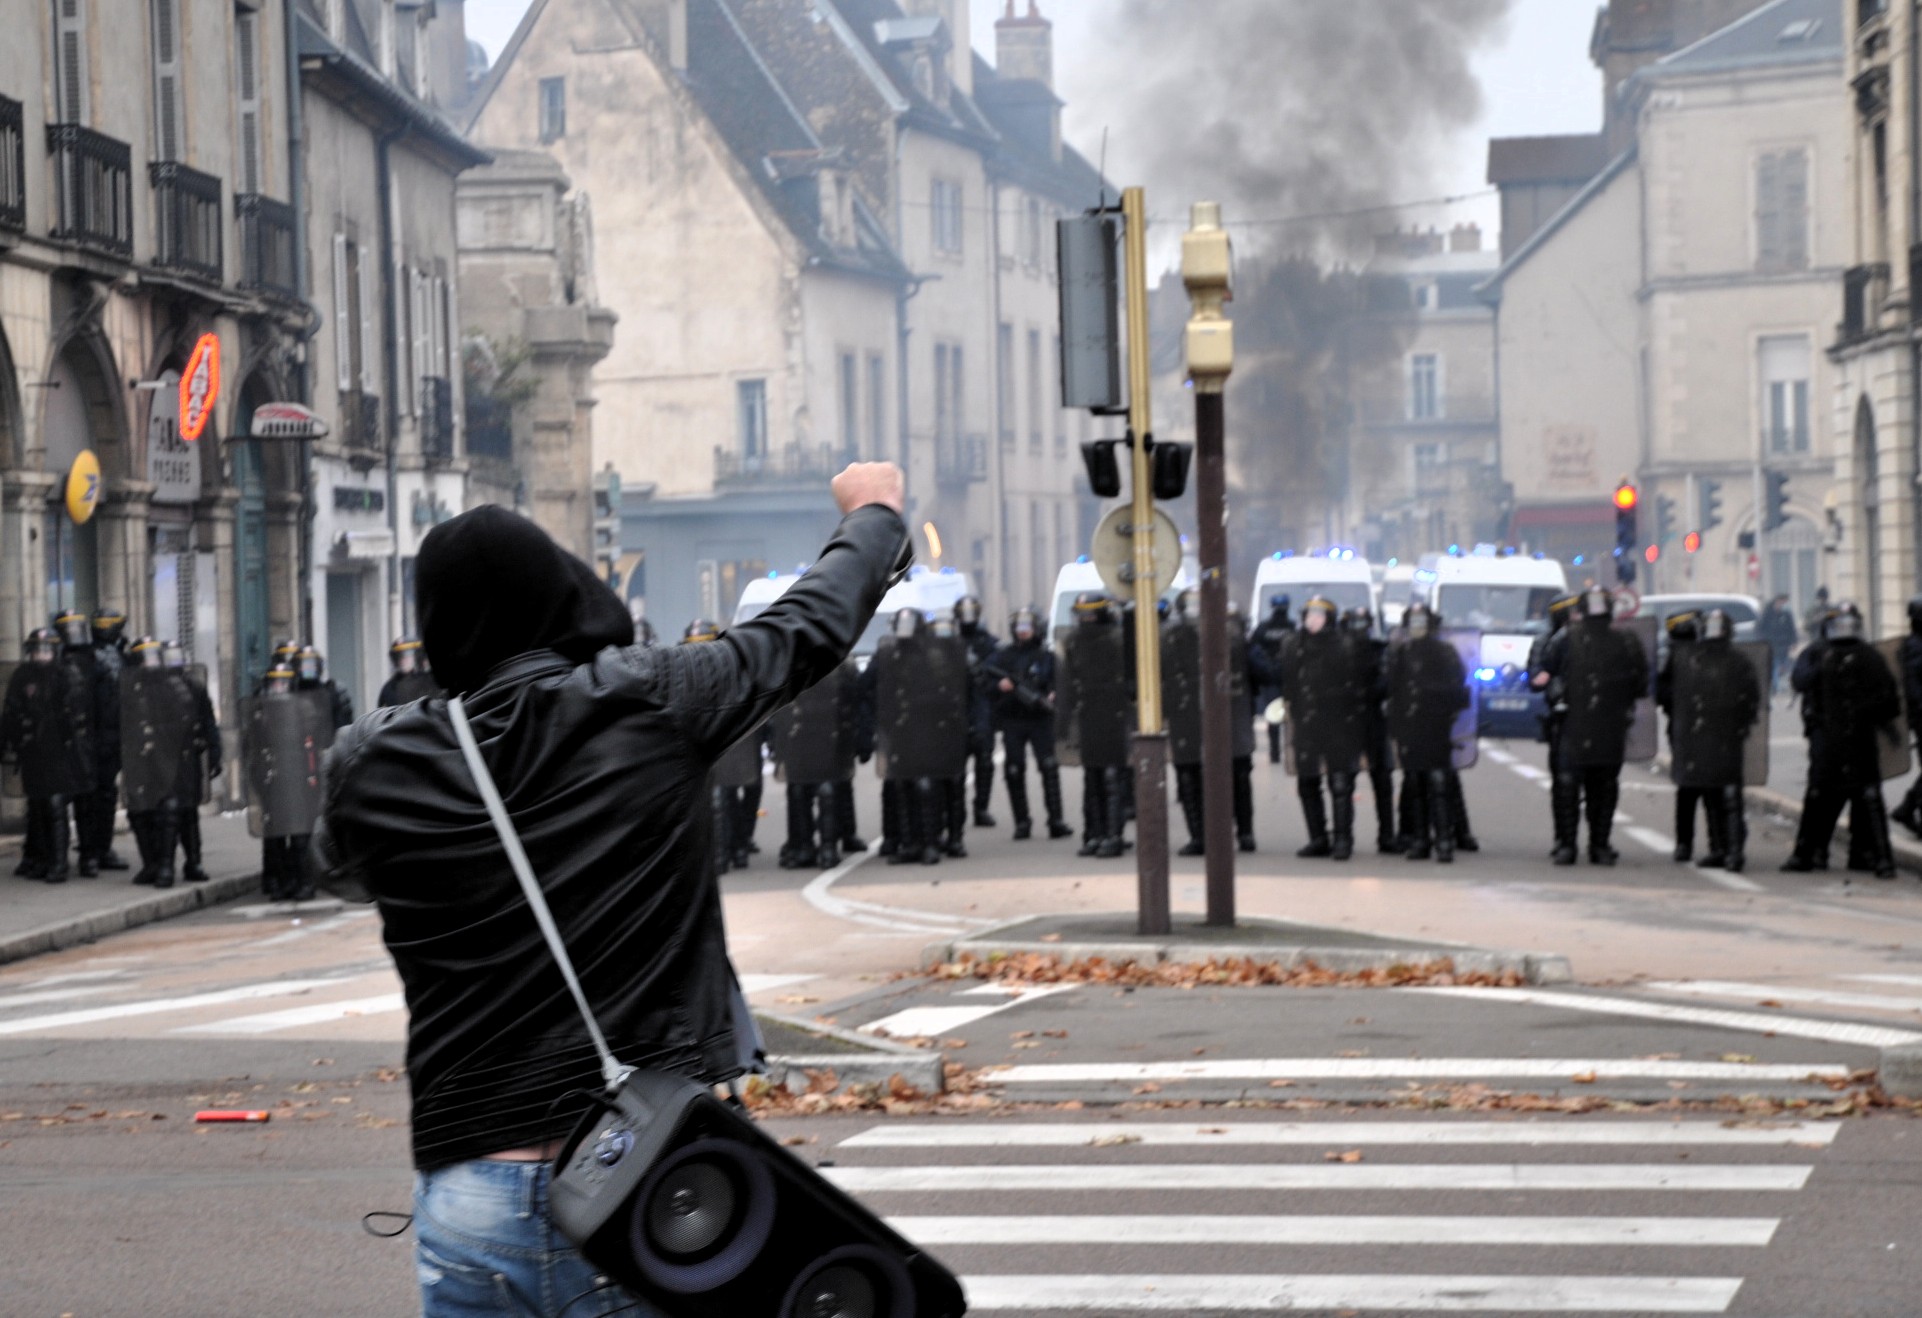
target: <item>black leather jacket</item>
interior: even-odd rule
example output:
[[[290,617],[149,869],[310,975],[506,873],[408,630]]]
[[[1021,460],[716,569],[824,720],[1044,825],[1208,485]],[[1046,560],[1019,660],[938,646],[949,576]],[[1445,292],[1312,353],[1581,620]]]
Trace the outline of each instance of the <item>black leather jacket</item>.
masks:
[[[760,616],[704,646],[610,648],[580,666],[549,650],[524,654],[496,668],[466,699],[470,719],[608,1042],[621,1062],[717,1082],[741,1073],[729,1012],[734,975],[727,959],[719,891],[711,870],[705,788],[709,768],[730,745],[843,661],[875,610],[907,543],[902,519],[874,504],[850,514],[808,573]],[[457,745],[444,698],[378,710],[341,733],[326,762],[323,815],[311,847],[323,886],[350,899],[376,902],[408,1002],[415,1166],[425,1169],[558,1138],[570,1127],[601,1082],[589,1038],[514,879]]]

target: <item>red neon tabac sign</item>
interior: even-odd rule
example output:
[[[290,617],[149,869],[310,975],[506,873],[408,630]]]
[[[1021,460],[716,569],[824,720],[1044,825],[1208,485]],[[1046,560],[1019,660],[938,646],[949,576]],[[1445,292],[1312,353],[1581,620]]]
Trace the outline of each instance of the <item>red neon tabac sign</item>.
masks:
[[[183,441],[193,442],[201,436],[213,412],[220,391],[220,344],[217,335],[209,333],[202,335],[196,343],[179,383],[179,413],[178,434]]]

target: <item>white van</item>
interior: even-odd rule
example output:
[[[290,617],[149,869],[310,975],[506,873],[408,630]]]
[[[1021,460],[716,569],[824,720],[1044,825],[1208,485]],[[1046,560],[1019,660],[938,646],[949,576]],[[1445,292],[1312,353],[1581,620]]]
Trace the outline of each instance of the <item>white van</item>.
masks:
[[[1086,592],[1109,593],[1095,565],[1085,557],[1063,566],[1058,572],[1046,623],[1046,643],[1052,648],[1059,631],[1073,625],[1073,605],[1077,596]],[[1197,581],[1191,559],[1184,558],[1173,582],[1161,597],[1172,600]]]
[[[792,584],[800,579],[800,574],[786,574],[770,573],[765,577],[750,579],[744,586],[730,625],[739,625],[757,616],[785,593]]]
[[[1466,554],[1425,554],[1414,576],[1419,596],[1441,615],[1444,626],[1481,630],[1481,661],[1473,675],[1478,686],[1480,735],[1498,737],[1534,737],[1545,702],[1528,684],[1527,663],[1532,646],[1548,629],[1548,605],[1568,592],[1566,573],[1561,562],[1481,545]]]
[[[903,608],[916,608],[929,617],[951,614],[956,603],[973,592],[967,574],[952,568],[933,569],[919,564],[909,569],[908,576],[886,593],[866,631],[857,641],[853,654],[861,659],[871,655],[895,614]],[[802,575],[770,573],[767,577],[752,579],[744,586],[731,623],[736,626],[755,617],[786,592]]]
[[[1391,560],[1385,567],[1378,569],[1380,575],[1377,585],[1377,596],[1379,600],[1381,624],[1384,630],[1392,630],[1400,626],[1407,607],[1413,597],[1415,565],[1411,563]]]
[[[1275,595],[1289,596],[1291,616],[1298,618],[1302,606],[1312,597],[1326,598],[1335,605],[1339,614],[1363,607],[1379,619],[1380,613],[1372,564],[1349,549],[1336,548],[1310,555],[1298,555],[1285,551],[1276,553],[1258,563],[1248,617],[1252,627],[1268,616]]]

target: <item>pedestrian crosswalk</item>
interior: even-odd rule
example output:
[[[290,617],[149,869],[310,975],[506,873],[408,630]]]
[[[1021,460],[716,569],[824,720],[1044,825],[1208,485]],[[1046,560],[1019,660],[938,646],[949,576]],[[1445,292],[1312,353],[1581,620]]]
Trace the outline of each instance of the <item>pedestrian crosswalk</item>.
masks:
[[[972,1313],[1008,1316],[1147,1313],[1216,1314],[1273,1312],[1695,1314],[1727,1313],[1767,1250],[1780,1241],[1791,1206],[1842,1127],[1810,1122],[1550,1118],[1491,1120],[1439,1116],[1428,1120],[892,1122],[859,1130],[835,1144],[822,1172],[961,1274]]]

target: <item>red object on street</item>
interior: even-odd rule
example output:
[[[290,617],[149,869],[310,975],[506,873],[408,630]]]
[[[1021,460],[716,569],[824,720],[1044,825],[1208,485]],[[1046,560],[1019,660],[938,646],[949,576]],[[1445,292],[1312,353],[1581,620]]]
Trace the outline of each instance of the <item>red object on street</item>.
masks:
[[[194,1119],[197,1123],[216,1122],[264,1123],[270,1120],[272,1114],[265,1110],[201,1110],[196,1113]]]

